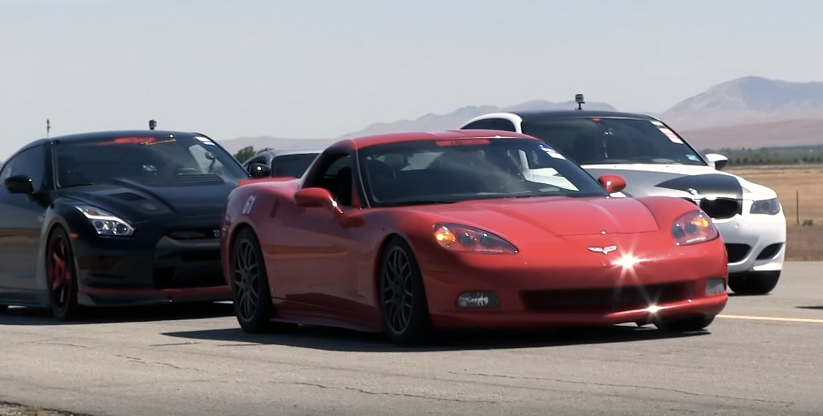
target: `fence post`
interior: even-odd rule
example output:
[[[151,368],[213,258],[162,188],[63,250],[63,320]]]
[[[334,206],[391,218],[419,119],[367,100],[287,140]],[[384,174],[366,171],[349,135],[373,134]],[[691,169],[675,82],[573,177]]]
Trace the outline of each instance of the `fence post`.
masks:
[[[799,205],[799,191],[796,191],[796,219],[797,225],[800,225]]]

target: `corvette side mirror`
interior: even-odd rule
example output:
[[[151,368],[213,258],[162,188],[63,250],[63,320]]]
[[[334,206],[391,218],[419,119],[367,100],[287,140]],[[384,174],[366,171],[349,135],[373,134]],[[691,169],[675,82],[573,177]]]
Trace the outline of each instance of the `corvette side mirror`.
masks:
[[[598,178],[598,182],[603,186],[607,193],[611,194],[616,193],[622,191],[626,187],[626,183],[625,179],[621,176],[617,175],[613,175],[607,174],[608,175],[603,175]]]

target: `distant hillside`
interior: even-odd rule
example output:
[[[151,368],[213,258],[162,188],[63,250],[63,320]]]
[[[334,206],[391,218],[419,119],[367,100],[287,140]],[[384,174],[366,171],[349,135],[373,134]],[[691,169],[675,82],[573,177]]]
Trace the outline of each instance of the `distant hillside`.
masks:
[[[791,82],[752,76],[747,76],[713,86],[704,92],[683,101],[663,112],[643,112],[664,120],[699,148],[714,146],[733,147],[757,147],[814,144],[823,143],[823,100],[823,82]],[[374,134],[405,131],[432,131],[454,129],[469,119],[490,112],[530,109],[568,109],[577,107],[573,101],[555,102],[543,100],[534,100],[503,108],[492,105],[466,106],[445,114],[427,114],[413,120],[374,123],[359,131],[348,133],[334,139],[284,139],[264,136],[221,141],[223,145],[233,152],[250,145],[257,149],[266,147],[277,148],[323,147],[339,139]],[[586,103],[585,108],[603,110],[617,110],[610,105],[600,102]]]
[[[719,84],[706,91],[681,102],[658,116],[676,129],[696,129],[758,123],[791,119],[823,119],[823,82],[789,82],[752,76],[748,76]]]
[[[380,122],[369,125],[365,129],[340,136],[340,138],[347,138],[367,135],[409,131],[438,131],[454,129],[472,118],[491,112],[525,110],[546,110],[573,109],[578,106],[574,101],[562,102],[554,102],[543,100],[534,100],[503,108],[491,105],[462,107],[453,112],[445,114],[427,114],[414,120],[404,120],[387,123]],[[612,111],[617,111],[614,107],[605,103],[594,102],[585,104],[585,108]]]

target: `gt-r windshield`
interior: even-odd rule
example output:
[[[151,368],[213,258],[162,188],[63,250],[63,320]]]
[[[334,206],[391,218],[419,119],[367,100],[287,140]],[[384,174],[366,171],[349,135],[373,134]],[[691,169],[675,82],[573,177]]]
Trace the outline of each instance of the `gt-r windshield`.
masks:
[[[367,197],[373,206],[390,206],[416,204],[443,203],[482,199],[501,198],[563,196],[605,196],[606,192],[598,182],[581,168],[542,142],[528,139],[496,138],[416,141],[373,146],[360,151],[359,157]]]
[[[89,140],[60,142],[54,147],[58,188],[63,188],[105,183],[117,178],[156,177],[172,177],[186,175],[216,175],[227,181],[236,182],[249,178],[248,174],[234,157],[215,145],[211,140],[201,137],[142,137],[127,137],[94,141]]]
[[[664,164],[707,165],[698,153],[671,130],[657,120],[597,117],[574,117],[523,121],[523,133],[539,138],[567,155],[580,165],[601,164]]]

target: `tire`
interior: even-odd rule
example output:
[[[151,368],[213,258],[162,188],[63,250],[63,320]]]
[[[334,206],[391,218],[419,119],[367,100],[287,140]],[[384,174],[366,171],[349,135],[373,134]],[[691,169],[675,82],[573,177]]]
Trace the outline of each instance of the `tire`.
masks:
[[[57,226],[52,232],[49,237],[46,253],[46,279],[50,307],[55,318],[62,321],[71,321],[78,317],[80,307],[77,300],[78,287],[77,282],[76,263],[68,234],[62,226]]]
[[[234,310],[239,324],[244,331],[250,333],[256,333],[297,328],[297,325],[277,323],[270,321],[276,312],[272,301],[268,276],[259,241],[254,232],[251,228],[244,228],[238,234],[232,247],[231,262],[231,284]]]
[[[391,341],[400,346],[413,346],[425,344],[431,340],[432,328],[424,286],[419,266],[410,246],[402,239],[394,236],[389,242],[383,252],[378,279],[379,285],[379,297],[385,330]]]
[[[1,313],[5,312],[8,308],[8,305],[4,305],[0,304],[0,313]]]
[[[735,294],[742,295],[764,295],[772,291],[776,286],[779,280],[781,273],[779,270],[774,272],[760,272],[748,274],[743,274],[729,277],[729,287]]]
[[[676,318],[664,320],[655,323],[655,325],[658,329],[669,332],[691,332],[702,331],[712,323],[715,318],[715,315],[711,315],[707,316],[697,316],[681,318]]]

